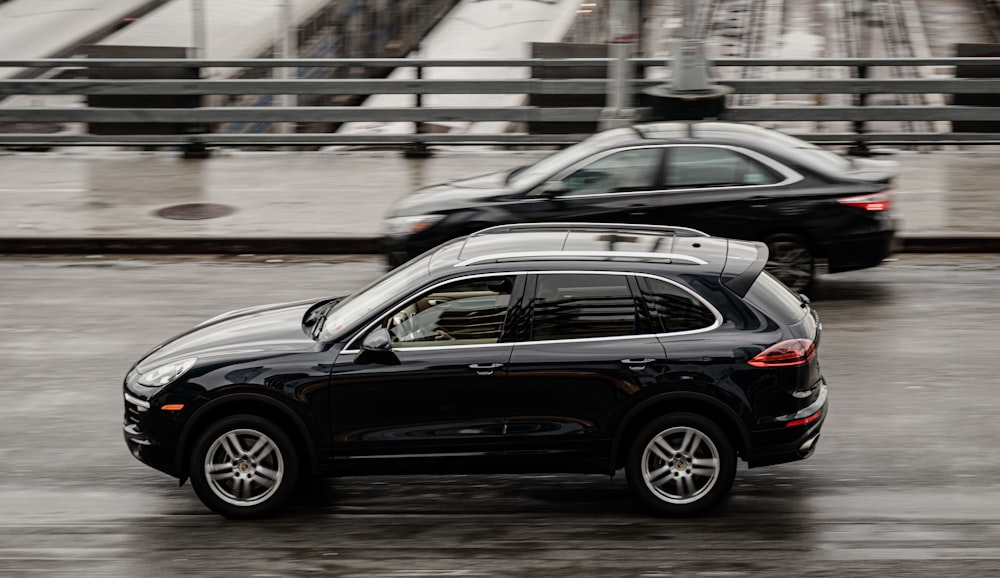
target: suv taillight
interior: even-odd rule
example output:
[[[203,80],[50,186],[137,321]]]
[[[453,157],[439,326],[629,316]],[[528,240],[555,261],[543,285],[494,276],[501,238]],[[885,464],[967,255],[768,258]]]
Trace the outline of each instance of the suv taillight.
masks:
[[[890,210],[892,201],[892,195],[890,190],[886,189],[878,193],[865,195],[855,196],[837,199],[838,203],[872,212],[880,212]]]
[[[799,366],[810,362],[816,355],[816,346],[812,339],[800,338],[780,342],[768,348],[748,361],[749,365],[762,368]]]

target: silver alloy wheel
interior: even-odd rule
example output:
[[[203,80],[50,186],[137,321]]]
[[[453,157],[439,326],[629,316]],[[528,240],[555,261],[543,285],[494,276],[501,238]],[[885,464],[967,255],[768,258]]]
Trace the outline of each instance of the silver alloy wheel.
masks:
[[[225,432],[214,441],[205,455],[204,466],[205,477],[213,493],[227,503],[242,507],[254,506],[267,500],[280,488],[284,472],[284,461],[279,448],[271,438],[259,431],[251,429],[236,429]]]
[[[690,427],[681,426],[670,428],[653,437],[645,447],[642,457],[641,465],[644,482],[654,495],[666,502],[674,504],[688,504],[703,498],[715,485],[720,476],[721,462],[718,449],[711,439],[701,431]]]
[[[813,277],[814,262],[812,254],[808,247],[795,240],[776,240],[768,243],[769,253],[766,270],[794,291],[800,291],[808,287]]]

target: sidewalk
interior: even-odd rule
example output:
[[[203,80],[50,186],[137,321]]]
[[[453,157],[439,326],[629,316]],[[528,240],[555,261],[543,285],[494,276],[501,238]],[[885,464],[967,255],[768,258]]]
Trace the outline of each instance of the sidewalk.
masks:
[[[439,150],[429,159],[407,159],[395,151],[317,152],[249,152],[223,151],[206,160],[183,160],[174,152],[108,152],[76,149],[46,153],[0,153],[0,254],[188,253],[328,254],[378,252],[378,229],[383,213],[396,198],[417,187],[449,179],[524,165],[548,152],[536,150],[514,152],[461,148]],[[1000,252],[1000,151],[966,151],[922,153],[904,152],[891,156],[902,164],[895,209],[902,222],[900,234],[903,252]],[[165,218],[156,213],[164,209],[180,212],[185,219]],[[195,208],[178,205],[212,204]]]

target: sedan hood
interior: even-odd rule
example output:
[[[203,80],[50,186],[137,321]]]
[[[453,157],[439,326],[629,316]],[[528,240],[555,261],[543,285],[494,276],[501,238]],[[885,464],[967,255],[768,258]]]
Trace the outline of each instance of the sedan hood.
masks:
[[[506,184],[506,178],[510,171],[501,171],[464,179],[458,179],[426,187],[413,192],[398,201],[389,216],[404,216],[447,211],[478,205],[485,201],[512,193]]]
[[[289,352],[309,349],[317,344],[304,331],[302,325],[303,316],[317,300],[267,305],[234,311],[211,319],[159,346],[147,355],[136,367],[137,371],[143,373],[165,363],[189,357],[210,357],[246,353]]]

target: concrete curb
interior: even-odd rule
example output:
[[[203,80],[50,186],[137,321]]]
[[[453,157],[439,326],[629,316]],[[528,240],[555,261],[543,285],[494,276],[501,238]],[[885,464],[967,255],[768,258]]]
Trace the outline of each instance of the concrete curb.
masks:
[[[176,237],[48,237],[0,238],[0,254],[25,255],[155,254],[159,255],[230,254],[280,254],[297,255],[350,254],[381,254],[381,237],[374,236],[360,237],[270,237],[248,238]],[[899,253],[1000,253],[1000,233],[934,234],[898,235]]]

